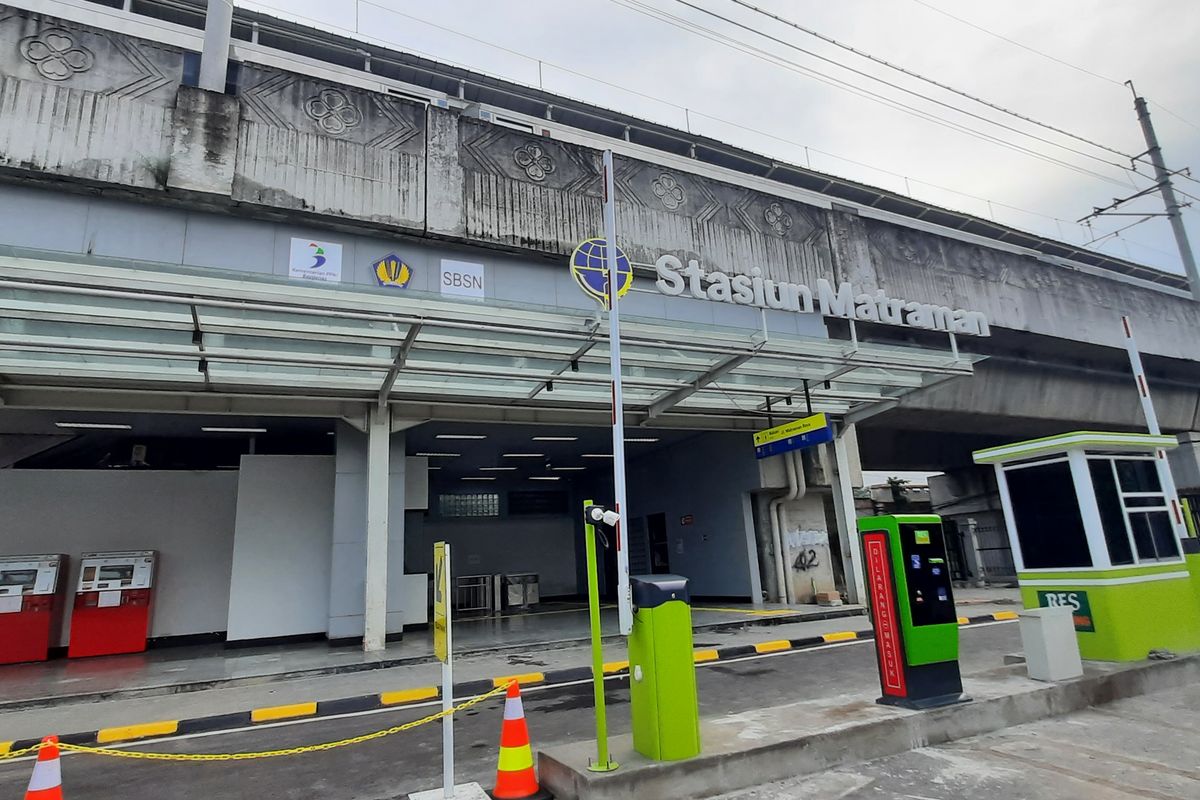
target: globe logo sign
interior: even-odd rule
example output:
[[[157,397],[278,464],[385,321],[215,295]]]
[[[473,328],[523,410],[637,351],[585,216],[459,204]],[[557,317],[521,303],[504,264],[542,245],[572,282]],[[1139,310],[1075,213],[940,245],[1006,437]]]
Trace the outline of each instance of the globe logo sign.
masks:
[[[581,243],[573,252],[570,263],[573,277],[582,290],[608,308],[608,276],[605,267],[605,240],[601,238],[592,238]],[[633,276],[631,264],[621,248],[616,247],[616,272],[618,276],[617,296],[621,297],[627,293],[633,282]]]

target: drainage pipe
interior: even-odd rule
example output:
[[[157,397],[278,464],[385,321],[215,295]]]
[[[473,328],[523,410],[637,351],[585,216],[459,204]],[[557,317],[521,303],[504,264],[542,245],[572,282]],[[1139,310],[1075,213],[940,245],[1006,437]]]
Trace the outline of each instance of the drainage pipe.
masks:
[[[791,451],[783,455],[788,484],[787,492],[771,500],[769,507],[769,513],[775,556],[775,570],[779,601],[789,605],[793,601],[790,583],[787,579],[788,570],[783,539],[782,505],[786,502],[802,498],[806,494],[807,486],[802,462],[797,451]]]

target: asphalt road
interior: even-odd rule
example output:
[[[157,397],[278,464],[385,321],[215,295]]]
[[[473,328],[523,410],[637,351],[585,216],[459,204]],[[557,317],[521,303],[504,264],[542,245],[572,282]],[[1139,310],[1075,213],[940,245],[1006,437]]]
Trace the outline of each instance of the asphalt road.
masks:
[[[441,728],[436,723],[380,740],[332,751],[271,759],[217,763],[136,761],[75,754],[63,760],[64,791],[71,800],[110,800],[164,796],[210,800],[238,800],[249,797],[362,800],[404,797],[407,793],[441,786]],[[716,716],[785,704],[814,696],[873,691],[878,687],[873,644],[852,643],[811,651],[799,651],[702,666],[698,671],[702,716]],[[430,706],[339,718],[331,718],[159,742],[138,749],[183,753],[243,752],[293,747],[354,736],[423,717],[438,709]],[[535,749],[594,737],[591,686],[586,684],[525,692],[524,705]],[[494,779],[503,701],[502,696],[465,711],[454,727],[458,781],[477,781],[490,788]],[[1017,626],[1011,624],[972,626],[962,630],[963,673],[997,667],[1001,654],[1020,649]],[[627,680],[607,681],[610,732],[617,734],[630,731]],[[20,797],[29,778],[30,762],[0,763],[0,797]],[[153,699],[147,699],[147,711],[152,715]]]

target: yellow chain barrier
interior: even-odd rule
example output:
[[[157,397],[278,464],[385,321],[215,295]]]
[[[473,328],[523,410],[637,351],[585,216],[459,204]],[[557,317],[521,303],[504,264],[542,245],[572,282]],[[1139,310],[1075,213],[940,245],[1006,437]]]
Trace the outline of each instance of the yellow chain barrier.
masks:
[[[443,710],[418,720],[371,733],[336,741],[276,750],[241,753],[185,754],[134,751],[105,747],[94,747],[64,743],[57,744],[60,750],[131,759],[165,761],[209,762],[238,761],[279,757],[326,751],[379,739],[416,728],[462,711],[508,690],[508,682],[486,693],[473,698],[447,710]],[[12,751],[0,757],[0,761],[35,753],[43,747],[42,742],[30,747]]]

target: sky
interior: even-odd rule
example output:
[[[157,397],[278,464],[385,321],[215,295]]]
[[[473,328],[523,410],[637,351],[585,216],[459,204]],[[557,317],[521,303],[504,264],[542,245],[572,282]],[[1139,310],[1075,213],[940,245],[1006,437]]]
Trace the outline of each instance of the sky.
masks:
[[[1154,183],[1128,171],[1126,158],[984,106],[889,69],[728,0],[291,0],[239,1],[235,4],[413,52],[713,137],[738,146],[1079,245],[1139,220],[1121,215],[1096,220],[1090,229],[1075,222],[1092,210]],[[1170,168],[1195,167],[1195,180],[1177,177],[1177,188],[1200,197],[1200,5],[1193,0],[1143,0],[1135,5],[1104,0],[839,0],[751,0],[752,4],[891,63],[1133,157],[1146,150],[1126,79],[1150,100],[1154,123]],[[1168,221],[1159,217],[1090,245],[1104,252],[1175,272],[1183,272]],[[917,116],[913,113],[939,116],[1072,167],[1068,167]],[[1183,212],[1195,250],[1200,248],[1200,202]],[[1163,211],[1156,194],[1130,204],[1123,211]],[[857,87],[853,92],[812,75],[814,70]],[[1042,137],[1043,141],[991,124],[990,120]],[[819,58],[823,56],[867,74],[860,76]],[[708,9],[733,21],[718,20],[694,7]],[[861,95],[863,90],[881,95],[889,104]],[[898,89],[866,76],[883,77]]]

